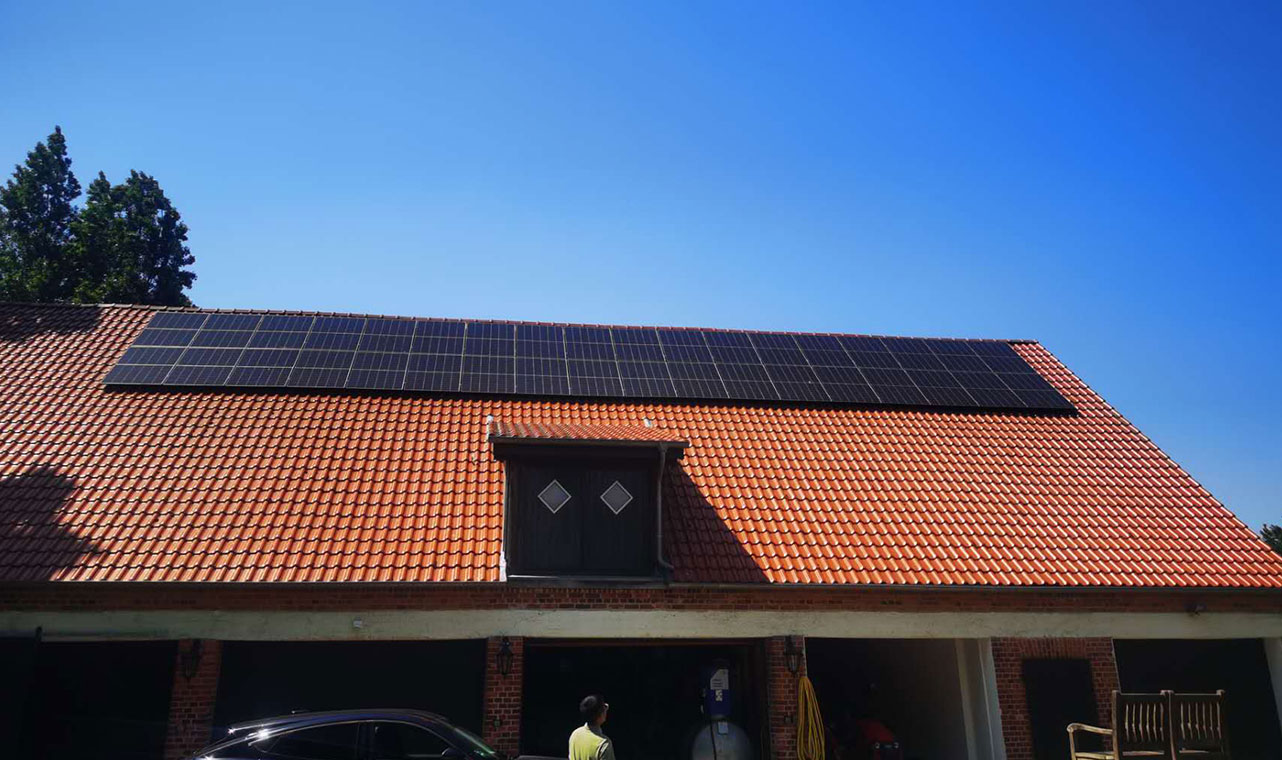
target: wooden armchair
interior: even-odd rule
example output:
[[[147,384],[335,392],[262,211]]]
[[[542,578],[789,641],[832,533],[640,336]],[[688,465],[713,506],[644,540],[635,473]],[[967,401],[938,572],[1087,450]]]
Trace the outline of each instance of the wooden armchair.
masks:
[[[1173,760],[1171,738],[1170,693],[1165,691],[1159,694],[1138,694],[1113,691],[1112,699],[1113,730],[1077,723],[1068,725],[1071,760],[1123,760],[1127,758]],[[1077,732],[1085,732],[1104,737],[1104,750],[1078,750],[1077,743]]]
[[[1172,747],[1174,760],[1230,760],[1229,741],[1224,719],[1224,690],[1211,694],[1171,693]]]

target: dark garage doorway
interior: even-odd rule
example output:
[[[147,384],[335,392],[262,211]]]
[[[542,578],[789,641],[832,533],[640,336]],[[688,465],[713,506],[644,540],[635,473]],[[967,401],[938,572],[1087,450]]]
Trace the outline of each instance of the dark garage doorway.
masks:
[[[742,727],[753,740],[754,757],[763,758],[765,701],[764,652],[759,642],[631,642],[623,643],[526,641],[521,736],[522,753],[565,758],[569,734],[581,723],[576,710],[580,698],[593,693],[602,693],[611,706],[604,730],[614,742],[618,760],[684,760],[695,731],[703,724],[701,688],[701,672],[719,659],[727,660],[731,670],[731,687],[734,691],[731,721]]]
[[[1021,669],[1035,760],[1058,760],[1069,756],[1069,743],[1066,728],[1070,723],[1078,722],[1093,725],[1098,723],[1098,711],[1093,688],[1091,664],[1087,659],[1065,658],[1061,659],[1028,659],[1023,661]]]
[[[813,683],[828,735],[829,757],[868,757],[867,743],[876,723],[891,731],[909,760],[965,757],[967,750],[966,728],[955,640],[949,639],[852,639],[808,638],[805,643],[808,674]]]
[[[177,647],[174,641],[156,642],[133,642],[39,643],[27,655],[34,655],[25,703],[23,731],[17,736],[6,737],[5,744],[17,748],[16,756],[38,760],[79,760],[90,757],[117,760],[160,760],[163,756]]]
[[[214,727],[224,727],[237,722],[304,710],[309,711],[388,707],[426,710],[444,715],[457,724],[476,732],[481,728],[484,679],[485,640],[454,641],[300,642],[224,642]]]
[[[1114,646],[1121,687],[1124,691],[1155,692],[1164,689],[1187,692],[1212,692],[1222,688],[1226,691],[1227,725],[1233,757],[1241,760],[1282,759],[1282,738],[1268,665],[1262,641],[1258,639],[1231,640],[1114,640]]]
[[[0,736],[21,738],[25,722],[25,716],[30,688],[33,682],[36,652],[39,644],[39,632],[33,631],[30,637],[0,637]]]

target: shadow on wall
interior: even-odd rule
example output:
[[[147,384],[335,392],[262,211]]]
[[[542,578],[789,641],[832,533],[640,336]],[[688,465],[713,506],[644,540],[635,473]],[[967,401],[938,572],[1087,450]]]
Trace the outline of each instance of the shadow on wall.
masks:
[[[45,307],[38,305],[0,306],[0,342],[15,343],[48,333],[64,334],[89,332],[95,329],[100,322],[102,309],[96,306],[81,306]]]
[[[76,566],[83,557],[97,551],[91,542],[76,535],[58,521],[58,516],[67,505],[75,489],[75,482],[52,467],[39,466],[11,475],[0,474],[0,579],[30,581],[49,580],[64,570]]]
[[[663,524],[663,541],[666,557],[675,567],[674,575],[677,581],[692,581],[742,583],[765,583],[768,577],[731,528],[702,493],[680,462],[669,464],[664,481]]]

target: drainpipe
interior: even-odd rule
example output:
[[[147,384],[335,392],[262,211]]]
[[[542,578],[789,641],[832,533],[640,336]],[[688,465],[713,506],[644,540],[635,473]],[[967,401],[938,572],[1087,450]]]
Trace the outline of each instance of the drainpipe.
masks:
[[[666,445],[660,443],[659,450],[659,464],[656,479],[656,559],[658,564],[667,571],[675,570],[674,566],[667,562],[663,557],[662,542],[662,516],[663,494],[663,476],[666,465]]]

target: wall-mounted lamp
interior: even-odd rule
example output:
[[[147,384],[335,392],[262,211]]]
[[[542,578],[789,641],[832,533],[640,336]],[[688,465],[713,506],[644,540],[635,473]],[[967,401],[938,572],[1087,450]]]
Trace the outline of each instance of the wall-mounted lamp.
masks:
[[[1186,607],[1186,611],[1191,615],[1197,615],[1203,612],[1207,609],[1205,604],[1199,601],[1190,601]]]
[[[180,658],[180,669],[183,676],[186,680],[190,680],[196,675],[199,670],[202,654],[202,639],[193,639],[186,650],[181,653]]]
[[[515,657],[510,639],[505,635],[501,641],[499,650],[497,654],[497,665],[499,673],[505,677],[510,674]]]
[[[797,636],[787,636],[785,639],[785,646],[784,651],[786,658],[786,664],[790,673],[797,674],[800,668],[802,654],[803,650],[797,640]]]

